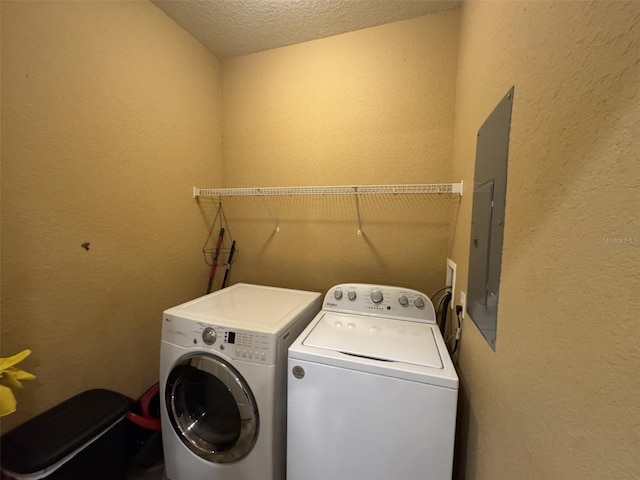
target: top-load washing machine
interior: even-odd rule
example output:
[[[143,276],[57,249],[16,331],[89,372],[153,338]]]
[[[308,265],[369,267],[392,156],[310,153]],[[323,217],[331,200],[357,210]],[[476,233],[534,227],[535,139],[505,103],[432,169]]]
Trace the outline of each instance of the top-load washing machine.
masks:
[[[322,309],[290,347],[288,363],[288,427],[287,480],[442,480],[451,478],[454,446],[458,385],[458,377],[437,324],[433,304],[427,296],[414,290],[399,287],[358,284],[343,284],[334,287],[326,294]]]
[[[319,293],[245,284],[237,284],[167,310],[163,314],[160,366],[161,418],[166,475],[169,480],[263,480],[283,479],[285,475],[286,435],[286,372],[287,348],[320,309],[321,297]]]

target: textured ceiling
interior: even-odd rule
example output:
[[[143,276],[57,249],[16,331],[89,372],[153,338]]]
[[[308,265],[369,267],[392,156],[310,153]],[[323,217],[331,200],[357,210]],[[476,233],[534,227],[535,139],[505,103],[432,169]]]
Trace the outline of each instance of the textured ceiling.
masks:
[[[451,9],[459,6],[460,0],[187,0],[151,0],[164,12],[219,57],[242,55],[353,31],[369,27]]]

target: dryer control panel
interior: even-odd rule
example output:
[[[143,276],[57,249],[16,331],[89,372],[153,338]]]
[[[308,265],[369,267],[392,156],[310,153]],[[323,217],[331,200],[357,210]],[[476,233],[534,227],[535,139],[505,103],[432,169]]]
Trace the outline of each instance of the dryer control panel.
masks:
[[[401,287],[353,283],[355,284],[342,284],[332,287],[325,296],[322,310],[336,312],[375,316],[427,323],[436,323],[435,309],[429,297],[418,291]]]
[[[268,364],[276,364],[276,336],[258,332],[241,330],[204,322],[195,321],[170,315],[164,315],[162,340],[170,342],[183,347],[195,347],[217,351],[223,355],[232,359],[248,361],[253,363]]]

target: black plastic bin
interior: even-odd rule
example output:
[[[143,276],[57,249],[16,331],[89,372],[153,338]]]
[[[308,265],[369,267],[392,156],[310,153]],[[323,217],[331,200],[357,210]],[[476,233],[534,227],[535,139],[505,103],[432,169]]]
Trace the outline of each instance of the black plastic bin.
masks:
[[[123,395],[106,389],[94,389],[79,394],[46,411],[2,436],[0,443],[3,476],[13,477],[56,480],[112,480],[125,478],[127,462],[125,416],[133,400]]]

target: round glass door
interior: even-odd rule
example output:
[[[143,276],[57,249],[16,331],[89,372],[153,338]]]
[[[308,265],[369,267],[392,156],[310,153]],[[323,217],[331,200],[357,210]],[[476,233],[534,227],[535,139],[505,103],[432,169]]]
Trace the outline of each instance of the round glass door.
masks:
[[[257,440],[259,425],[259,416],[254,396],[246,382],[235,368],[223,359],[213,355],[201,354],[193,354],[182,358],[173,368],[168,378],[165,391],[166,406],[170,420],[175,431],[186,446],[197,455],[207,460],[219,463],[226,463],[239,460],[249,453]]]

